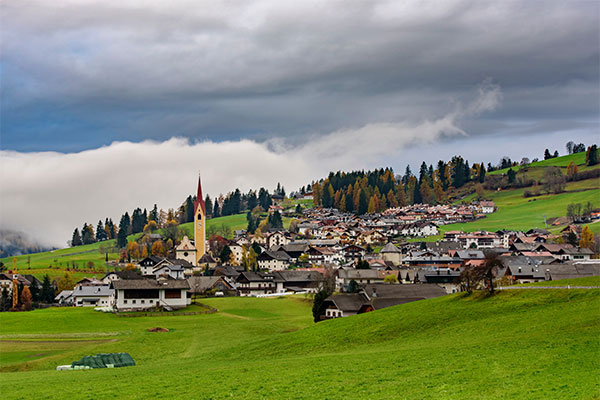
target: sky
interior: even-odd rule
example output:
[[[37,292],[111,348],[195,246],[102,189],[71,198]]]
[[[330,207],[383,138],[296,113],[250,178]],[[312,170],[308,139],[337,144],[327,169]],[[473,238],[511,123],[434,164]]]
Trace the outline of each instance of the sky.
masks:
[[[176,208],[194,189],[200,171],[205,192],[213,196],[238,188],[245,191],[262,186],[272,189],[281,181],[288,192],[335,171],[390,167],[400,174],[409,163],[415,171],[423,160],[430,164],[460,154],[471,162],[498,162],[503,155],[516,159],[541,157],[545,148],[564,154],[567,140],[591,144],[599,141],[600,1],[302,1],[181,1],[5,0],[0,5],[0,228],[23,231],[38,243],[63,247],[75,227],[109,217],[116,219],[136,207]]]

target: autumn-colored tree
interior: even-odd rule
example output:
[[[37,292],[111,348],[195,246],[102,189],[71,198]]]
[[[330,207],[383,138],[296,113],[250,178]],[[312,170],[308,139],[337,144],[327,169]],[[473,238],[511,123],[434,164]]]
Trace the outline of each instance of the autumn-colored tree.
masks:
[[[152,220],[151,220],[144,226],[143,231],[145,233],[149,233],[153,232],[158,229],[158,225],[156,221]]]
[[[407,205],[408,205],[408,201],[406,195],[405,189],[403,184],[400,182],[397,187],[396,195],[399,207],[403,207]]]
[[[590,229],[588,225],[584,226],[581,232],[579,244],[579,247],[592,249],[594,244],[594,236]]]
[[[166,256],[167,253],[166,249],[162,240],[158,240],[153,243],[151,251],[152,255],[159,256]]]
[[[67,273],[65,273],[63,277],[62,277],[58,280],[57,285],[58,292],[60,292],[64,290],[73,290],[75,283],[73,279],[71,274]]]
[[[134,259],[139,259],[141,255],[139,245],[136,241],[132,241],[127,244],[127,249],[129,257],[133,258]]]
[[[23,310],[30,311],[32,308],[32,296],[30,290],[28,286],[24,286],[24,287],[21,293],[20,300]]]
[[[316,206],[320,205],[321,201],[321,185],[317,182],[315,182],[312,187],[313,193],[313,202],[315,206]]]
[[[385,194],[384,193],[381,197],[381,199],[379,202],[379,211],[381,212],[385,211],[388,207],[388,204],[387,199]]]
[[[134,264],[130,263],[128,263],[124,269],[126,271],[132,271],[136,270],[136,268]]]
[[[433,194],[429,185],[426,179],[422,179],[424,180],[421,182],[419,190],[421,195],[422,203],[427,204],[432,204],[433,202]]]
[[[444,192],[442,184],[437,180],[435,180],[434,183],[433,188],[433,192],[436,202],[440,204],[445,202],[446,198],[445,192]]]
[[[375,213],[377,209],[376,208],[375,196],[371,196],[371,197],[368,204],[368,213]]]
[[[572,161],[568,164],[567,171],[567,175],[570,179],[578,173],[578,169],[577,165],[572,162],[574,161]]]
[[[143,246],[141,256],[142,259],[144,259],[148,257],[148,248],[147,246]]]
[[[397,279],[396,275],[390,274],[388,275],[386,275],[384,279],[384,283],[390,284],[397,283],[398,283],[398,277]]]
[[[392,189],[390,189],[387,194],[387,200],[390,208],[393,208],[398,207],[398,202],[397,198]]]
[[[346,195],[344,194],[340,196],[341,198],[339,202],[338,208],[341,212],[345,212],[346,210]]]

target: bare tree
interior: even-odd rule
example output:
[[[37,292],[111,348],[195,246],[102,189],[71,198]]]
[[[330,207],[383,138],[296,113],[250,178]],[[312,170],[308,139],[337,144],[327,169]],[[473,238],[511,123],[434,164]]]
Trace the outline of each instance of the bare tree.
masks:
[[[552,166],[551,167],[547,167],[544,173],[544,190],[548,193],[552,192],[557,193],[564,191],[566,180],[559,167]]]

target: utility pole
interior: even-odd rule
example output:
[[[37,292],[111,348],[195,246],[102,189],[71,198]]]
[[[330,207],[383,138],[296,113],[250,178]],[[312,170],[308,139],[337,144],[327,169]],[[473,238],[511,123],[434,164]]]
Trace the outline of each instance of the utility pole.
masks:
[[[547,228],[547,219],[546,214],[543,214],[544,222],[546,230]]]

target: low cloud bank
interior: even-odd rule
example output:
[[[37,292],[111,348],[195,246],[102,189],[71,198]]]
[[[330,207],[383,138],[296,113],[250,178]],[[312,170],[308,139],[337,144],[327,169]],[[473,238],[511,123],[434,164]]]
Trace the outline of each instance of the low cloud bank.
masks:
[[[284,140],[272,140],[262,143],[249,140],[217,142],[208,141],[194,143],[182,138],[172,138],[163,142],[145,141],[140,143],[126,142],[115,142],[108,146],[76,153],[43,152],[27,153],[4,151],[0,153],[0,174],[3,184],[0,208],[1,228],[25,232],[42,245],[63,247],[71,236],[72,230],[86,222],[94,224],[108,216],[117,222],[121,214],[136,207],[150,208],[156,203],[161,208],[178,207],[187,195],[194,192],[198,173],[202,175],[204,190],[212,196],[238,188],[244,191],[263,186],[271,189],[280,181],[290,192],[331,171],[381,167],[383,161],[400,153],[408,144],[431,144],[444,136],[467,135],[459,126],[461,120],[495,108],[501,100],[500,88],[485,82],[474,102],[463,107],[460,103],[446,115],[414,125],[398,123],[378,123],[306,138],[302,144],[290,144]]]

